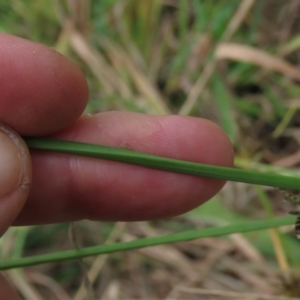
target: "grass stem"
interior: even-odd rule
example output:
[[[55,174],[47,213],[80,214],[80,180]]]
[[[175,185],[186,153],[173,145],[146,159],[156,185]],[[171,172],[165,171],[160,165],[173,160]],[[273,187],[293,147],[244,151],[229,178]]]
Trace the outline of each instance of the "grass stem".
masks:
[[[44,138],[38,138],[30,137],[25,139],[28,147],[32,149],[52,151],[70,154],[109,160],[125,163],[166,171],[206,177],[253,184],[271,186],[286,189],[300,190],[300,177],[285,176],[277,174],[265,173],[248,170],[224,167],[179,160],[163,157],[117,148],[99,145],[82,143],[78,142],[59,140]]]

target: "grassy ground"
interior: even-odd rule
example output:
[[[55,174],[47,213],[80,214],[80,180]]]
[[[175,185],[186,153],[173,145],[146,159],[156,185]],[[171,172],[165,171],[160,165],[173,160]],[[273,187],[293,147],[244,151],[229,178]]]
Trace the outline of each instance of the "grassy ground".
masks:
[[[15,0],[0,3],[0,30],[49,45],[70,58],[78,64],[86,75],[90,89],[90,101],[85,111],[127,110],[155,114],[179,114],[208,118],[222,126],[229,136],[235,148],[237,167],[282,172],[281,167],[290,169],[284,172],[295,176],[299,162],[299,131],[300,115],[299,26],[300,1],[266,0],[154,0],[150,1],[128,0],[80,1]],[[299,297],[300,265],[299,242],[289,228],[278,230],[263,231],[217,239],[208,239],[86,259],[83,264],[72,262],[46,265],[8,272],[9,277],[17,287],[20,293],[29,299],[85,299],[84,281],[89,294],[88,299],[92,299],[92,293],[98,299],[285,299],[280,296]],[[237,222],[242,220],[261,219],[274,215],[285,215],[288,209],[277,191],[236,183],[229,183],[215,199],[183,216],[168,220],[128,224],[116,223],[79,222],[76,226],[76,236],[84,246],[104,243],[106,241],[123,241],[137,237],[158,235],[164,233]],[[60,224],[48,226],[13,228],[0,241],[2,259],[74,248],[72,242],[67,239],[69,224]],[[86,273],[90,274],[90,280],[84,279]]]

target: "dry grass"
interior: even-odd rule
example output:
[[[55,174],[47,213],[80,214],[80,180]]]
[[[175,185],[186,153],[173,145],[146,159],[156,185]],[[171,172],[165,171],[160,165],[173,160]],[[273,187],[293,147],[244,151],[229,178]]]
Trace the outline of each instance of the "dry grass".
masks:
[[[297,169],[300,160],[299,147],[300,43],[299,26],[300,0],[191,1],[165,0],[140,1],[136,0],[112,1],[70,0],[60,1],[32,0],[28,1],[14,0],[10,5],[0,4],[1,30],[47,44],[75,61],[86,74],[90,88],[90,101],[86,111],[127,110],[153,114],[181,114],[208,118],[220,124],[231,138],[236,150],[236,165],[240,167],[264,168],[272,171],[273,165]],[[26,299],[70,300],[97,299],[264,299],[281,300],[300,298],[299,243],[292,235],[284,234],[284,230],[230,236],[225,239],[207,239],[175,245],[167,245],[83,260],[84,266],[78,262],[54,264],[7,272],[7,276]],[[273,214],[286,214],[285,205],[277,192],[269,190],[259,191],[243,184],[229,183],[215,201],[184,216],[159,222],[124,224],[80,222],[76,225],[76,235],[81,246],[127,240],[197,227],[198,228],[232,222],[245,218],[266,217],[267,212],[263,207],[262,197],[273,197]],[[73,242],[66,240],[68,224],[12,229],[1,240],[1,258],[68,249],[74,247]]]

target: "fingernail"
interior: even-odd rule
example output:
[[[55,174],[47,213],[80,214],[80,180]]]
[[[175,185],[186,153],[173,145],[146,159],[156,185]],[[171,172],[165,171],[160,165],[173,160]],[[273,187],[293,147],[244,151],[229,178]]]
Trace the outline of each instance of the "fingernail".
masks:
[[[22,179],[22,154],[20,149],[18,146],[17,142],[13,139],[13,135],[9,134],[7,130],[2,125],[0,128],[0,199],[16,190],[20,184]]]

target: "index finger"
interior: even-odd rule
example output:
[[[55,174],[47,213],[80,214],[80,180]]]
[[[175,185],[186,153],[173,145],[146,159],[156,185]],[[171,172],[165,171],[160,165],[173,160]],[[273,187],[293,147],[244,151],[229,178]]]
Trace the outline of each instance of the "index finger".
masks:
[[[44,135],[53,133],[66,127],[74,122],[82,113],[85,107],[88,97],[88,90],[86,81],[83,74],[78,67],[66,58],[54,50],[43,45],[20,38],[0,33],[0,113],[0,121],[10,126],[22,135]]]

